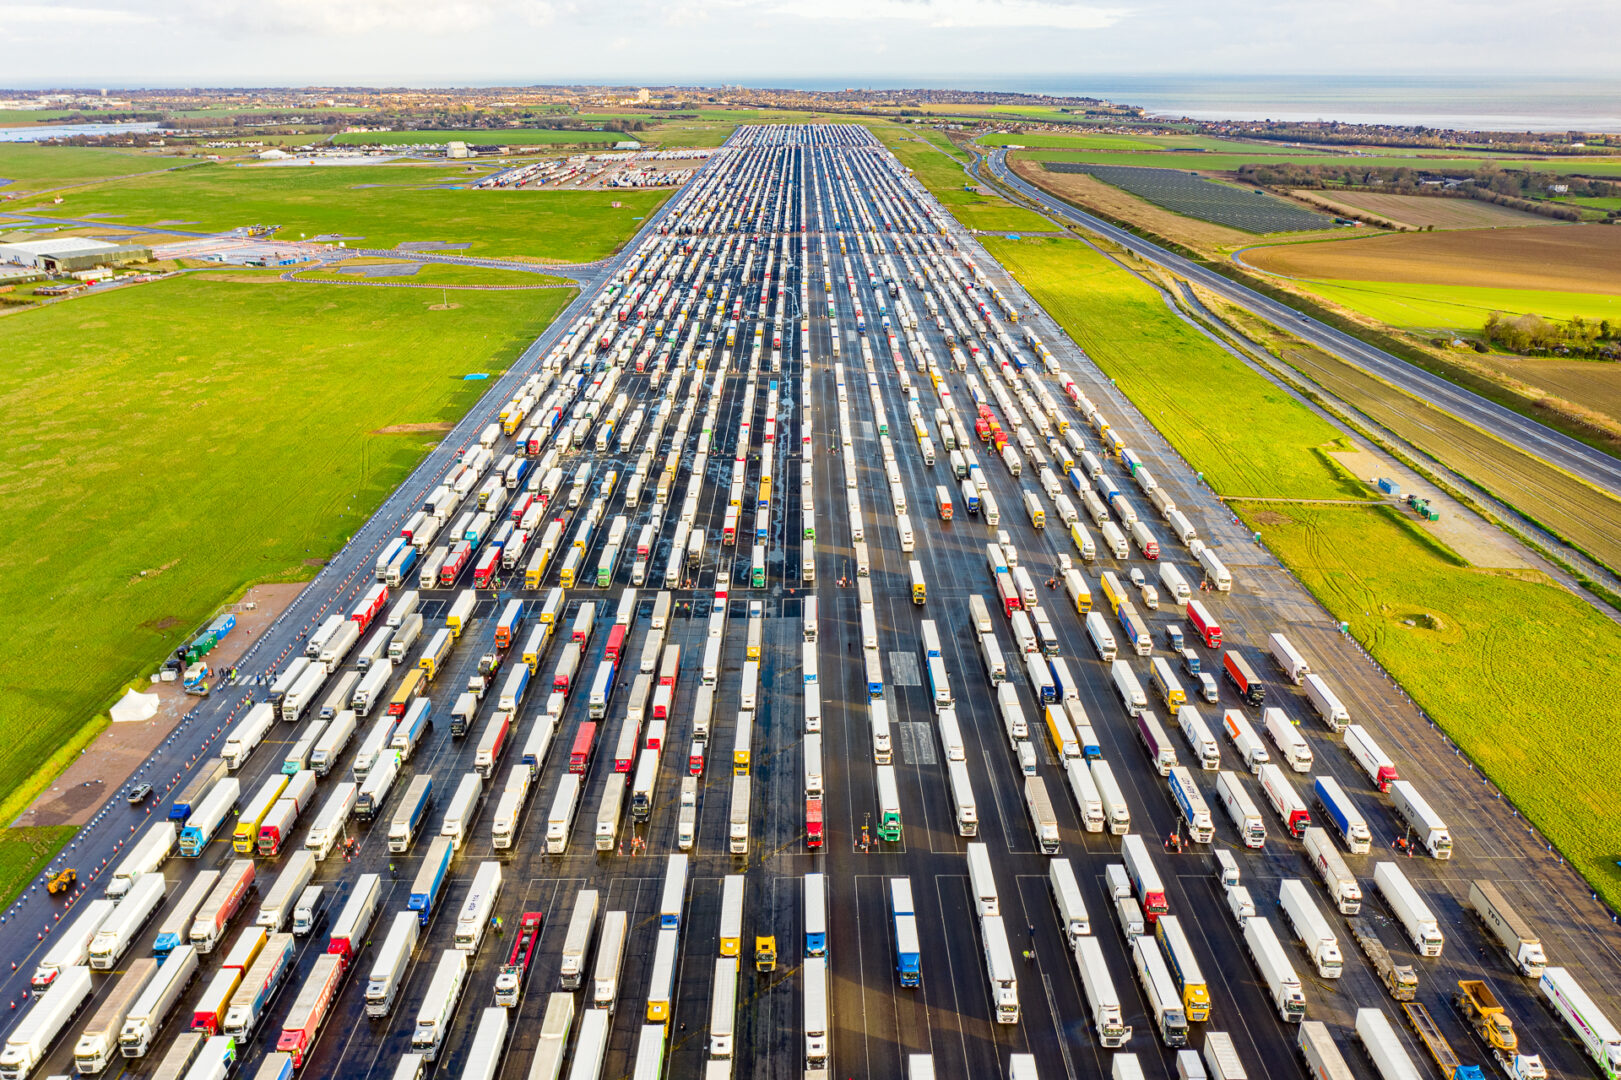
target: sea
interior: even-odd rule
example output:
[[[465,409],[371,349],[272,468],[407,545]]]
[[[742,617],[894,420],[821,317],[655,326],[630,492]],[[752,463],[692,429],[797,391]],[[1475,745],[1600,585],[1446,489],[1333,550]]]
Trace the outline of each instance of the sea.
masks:
[[[1572,131],[1621,133],[1621,79],[1424,76],[1211,76],[1101,75],[1091,78],[1068,75],[926,83],[892,78],[864,85],[920,87],[1098,97],[1120,104],[1141,106],[1155,116],[1204,120],[1330,121],[1477,130],[1548,132]],[[864,84],[845,80],[823,86],[804,84],[805,89],[835,89]]]

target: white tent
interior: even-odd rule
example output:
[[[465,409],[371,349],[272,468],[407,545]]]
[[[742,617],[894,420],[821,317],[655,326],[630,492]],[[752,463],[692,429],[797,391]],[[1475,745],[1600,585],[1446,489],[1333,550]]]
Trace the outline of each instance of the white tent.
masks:
[[[131,722],[144,721],[153,717],[158,712],[159,698],[154,694],[143,694],[131,688],[122,699],[110,709],[112,722]]]

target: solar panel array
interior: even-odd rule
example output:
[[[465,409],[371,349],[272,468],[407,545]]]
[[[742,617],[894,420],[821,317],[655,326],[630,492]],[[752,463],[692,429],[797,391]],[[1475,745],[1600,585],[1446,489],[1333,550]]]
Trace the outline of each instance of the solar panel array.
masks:
[[[1183,170],[1129,166],[1096,165],[1077,162],[1043,162],[1048,171],[1063,173],[1086,173],[1164,208],[1191,217],[1257,234],[1317,230],[1335,227],[1333,218],[1306,210],[1279,198],[1217,183]]]

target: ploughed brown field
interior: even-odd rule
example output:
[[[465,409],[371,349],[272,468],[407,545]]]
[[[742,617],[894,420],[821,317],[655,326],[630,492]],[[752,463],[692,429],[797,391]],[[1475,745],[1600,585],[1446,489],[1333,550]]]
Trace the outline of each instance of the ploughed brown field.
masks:
[[[1351,211],[1368,211],[1388,220],[1419,228],[1430,226],[1440,229],[1551,225],[1559,222],[1554,219],[1472,199],[1389,194],[1358,191],[1307,190],[1295,192],[1309,202],[1318,201],[1331,203]]]
[[[1383,235],[1367,238],[1249,249],[1242,256],[1245,262],[1264,271],[1303,278],[1426,283],[1448,285],[1615,294],[1621,294],[1621,227],[1591,224],[1526,228]]]

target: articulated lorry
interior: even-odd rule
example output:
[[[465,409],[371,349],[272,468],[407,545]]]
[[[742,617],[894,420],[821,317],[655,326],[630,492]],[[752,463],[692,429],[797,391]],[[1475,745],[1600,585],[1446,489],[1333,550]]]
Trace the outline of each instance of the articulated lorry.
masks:
[[[93,1075],[104,1071],[118,1056],[118,1037],[129,1012],[159,970],[159,963],[156,959],[143,957],[132,961],[124,973],[87,1023],[74,1047],[75,1071],[81,1075]]]
[[[0,1055],[0,1077],[4,1080],[26,1080],[43,1061],[56,1039],[91,998],[92,988],[90,969],[84,966],[71,966],[63,969],[50,987],[29,1010],[8,1035]]]

